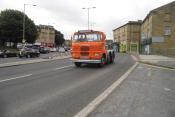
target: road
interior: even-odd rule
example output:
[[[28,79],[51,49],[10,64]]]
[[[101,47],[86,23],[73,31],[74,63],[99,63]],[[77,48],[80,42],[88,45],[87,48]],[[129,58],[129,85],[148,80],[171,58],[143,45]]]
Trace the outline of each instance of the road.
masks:
[[[58,60],[46,62],[31,64],[10,67],[0,68],[0,75],[1,73],[0,82],[0,117],[71,117],[80,111],[84,107],[100,94],[122,75],[134,64],[134,62],[129,54],[120,54],[116,57],[114,65],[108,65],[102,68],[94,66],[84,66],[81,68],[76,68],[68,59]]]

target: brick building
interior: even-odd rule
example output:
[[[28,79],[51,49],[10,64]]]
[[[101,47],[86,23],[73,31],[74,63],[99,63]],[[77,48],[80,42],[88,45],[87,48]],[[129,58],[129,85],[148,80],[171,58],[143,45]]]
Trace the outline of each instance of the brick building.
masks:
[[[39,35],[37,41],[36,39],[36,43],[42,43],[40,44],[44,46],[53,47],[55,44],[55,30],[53,26],[47,25],[40,25],[38,26],[37,27],[38,33]]]
[[[140,42],[140,37],[141,39],[140,34],[142,21],[140,20],[138,21],[130,21],[124,25],[113,30],[114,40],[116,42],[120,43],[120,46],[124,45],[125,46],[124,49],[126,51],[130,51],[132,50],[132,46],[131,46],[133,43],[136,44],[137,48],[135,51],[138,51],[139,46]]]
[[[141,39],[142,53],[153,54],[170,55],[175,56],[175,1],[170,3],[155,9],[151,11],[150,12],[145,18],[143,21],[141,28]]]

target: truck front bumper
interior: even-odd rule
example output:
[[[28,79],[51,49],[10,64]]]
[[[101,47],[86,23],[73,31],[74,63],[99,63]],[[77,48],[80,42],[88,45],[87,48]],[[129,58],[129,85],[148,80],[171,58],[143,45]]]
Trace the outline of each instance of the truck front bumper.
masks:
[[[83,59],[69,59],[73,62],[77,62],[84,63],[101,63],[101,60],[95,60]]]

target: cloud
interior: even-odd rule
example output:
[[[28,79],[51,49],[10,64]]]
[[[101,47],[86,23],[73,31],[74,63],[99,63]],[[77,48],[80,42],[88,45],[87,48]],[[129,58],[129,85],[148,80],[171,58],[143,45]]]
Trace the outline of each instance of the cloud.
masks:
[[[43,9],[47,9],[48,12],[49,10],[50,16],[50,17],[55,19],[59,21],[61,20],[68,23],[69,24],[76,25],[74,24],[81,25],[81,23],[85,23],[85,19],[82,16],[82,14],[83,10],[79,7],[78,7],[71,2],[67,0],[62,1],[56,0],[52,0],[52,2],[51,2],[47,0],[38,1],[41,3],[39,3],[39,7]]]
[[[143,1],[137,0],[123,0],[121,1],[115,0],[63,0],[11,0],[1,0],[0,5],[0,10],[7,9],[5,8],[10,8],[19,10],[23,11],[23,7],[24,3],[35,4],[37,4],[37,7],[26,7],[26,14],[37,24],[54,25],[54,27],[58,30],[62,31],[66,35],[70,35],[75,31],[82,29],[87,29],[87,10],[84,10],[81,8],[86,7],[91,7],[95,5],[96,9],[91,9],[89,13],[90,13],[90,27],[93,27],[93,29],[99,30],[103,31],[107,33],[107,35],[111,35],[113,29],[125,24],[129,21],[135,20],[139,20],[139,19],[143,20],[149,12],[153,9],[173,1],[174,0],[141,0]]]

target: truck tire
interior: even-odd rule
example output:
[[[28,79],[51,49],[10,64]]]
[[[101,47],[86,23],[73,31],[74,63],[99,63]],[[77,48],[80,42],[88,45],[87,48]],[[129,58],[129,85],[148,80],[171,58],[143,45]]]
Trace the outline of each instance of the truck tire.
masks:
[[[83,63],[78,62],[74,62],[75,66],[77,67],[81,67],[81,64]]]
[[[110,64],[114,63],[114,55],[112,53],[110,56]]]
[[[102,56],[101,61],[102,62],[98,65],[101,67],[103,67],[106,63],[106,57],[104,56]]]

